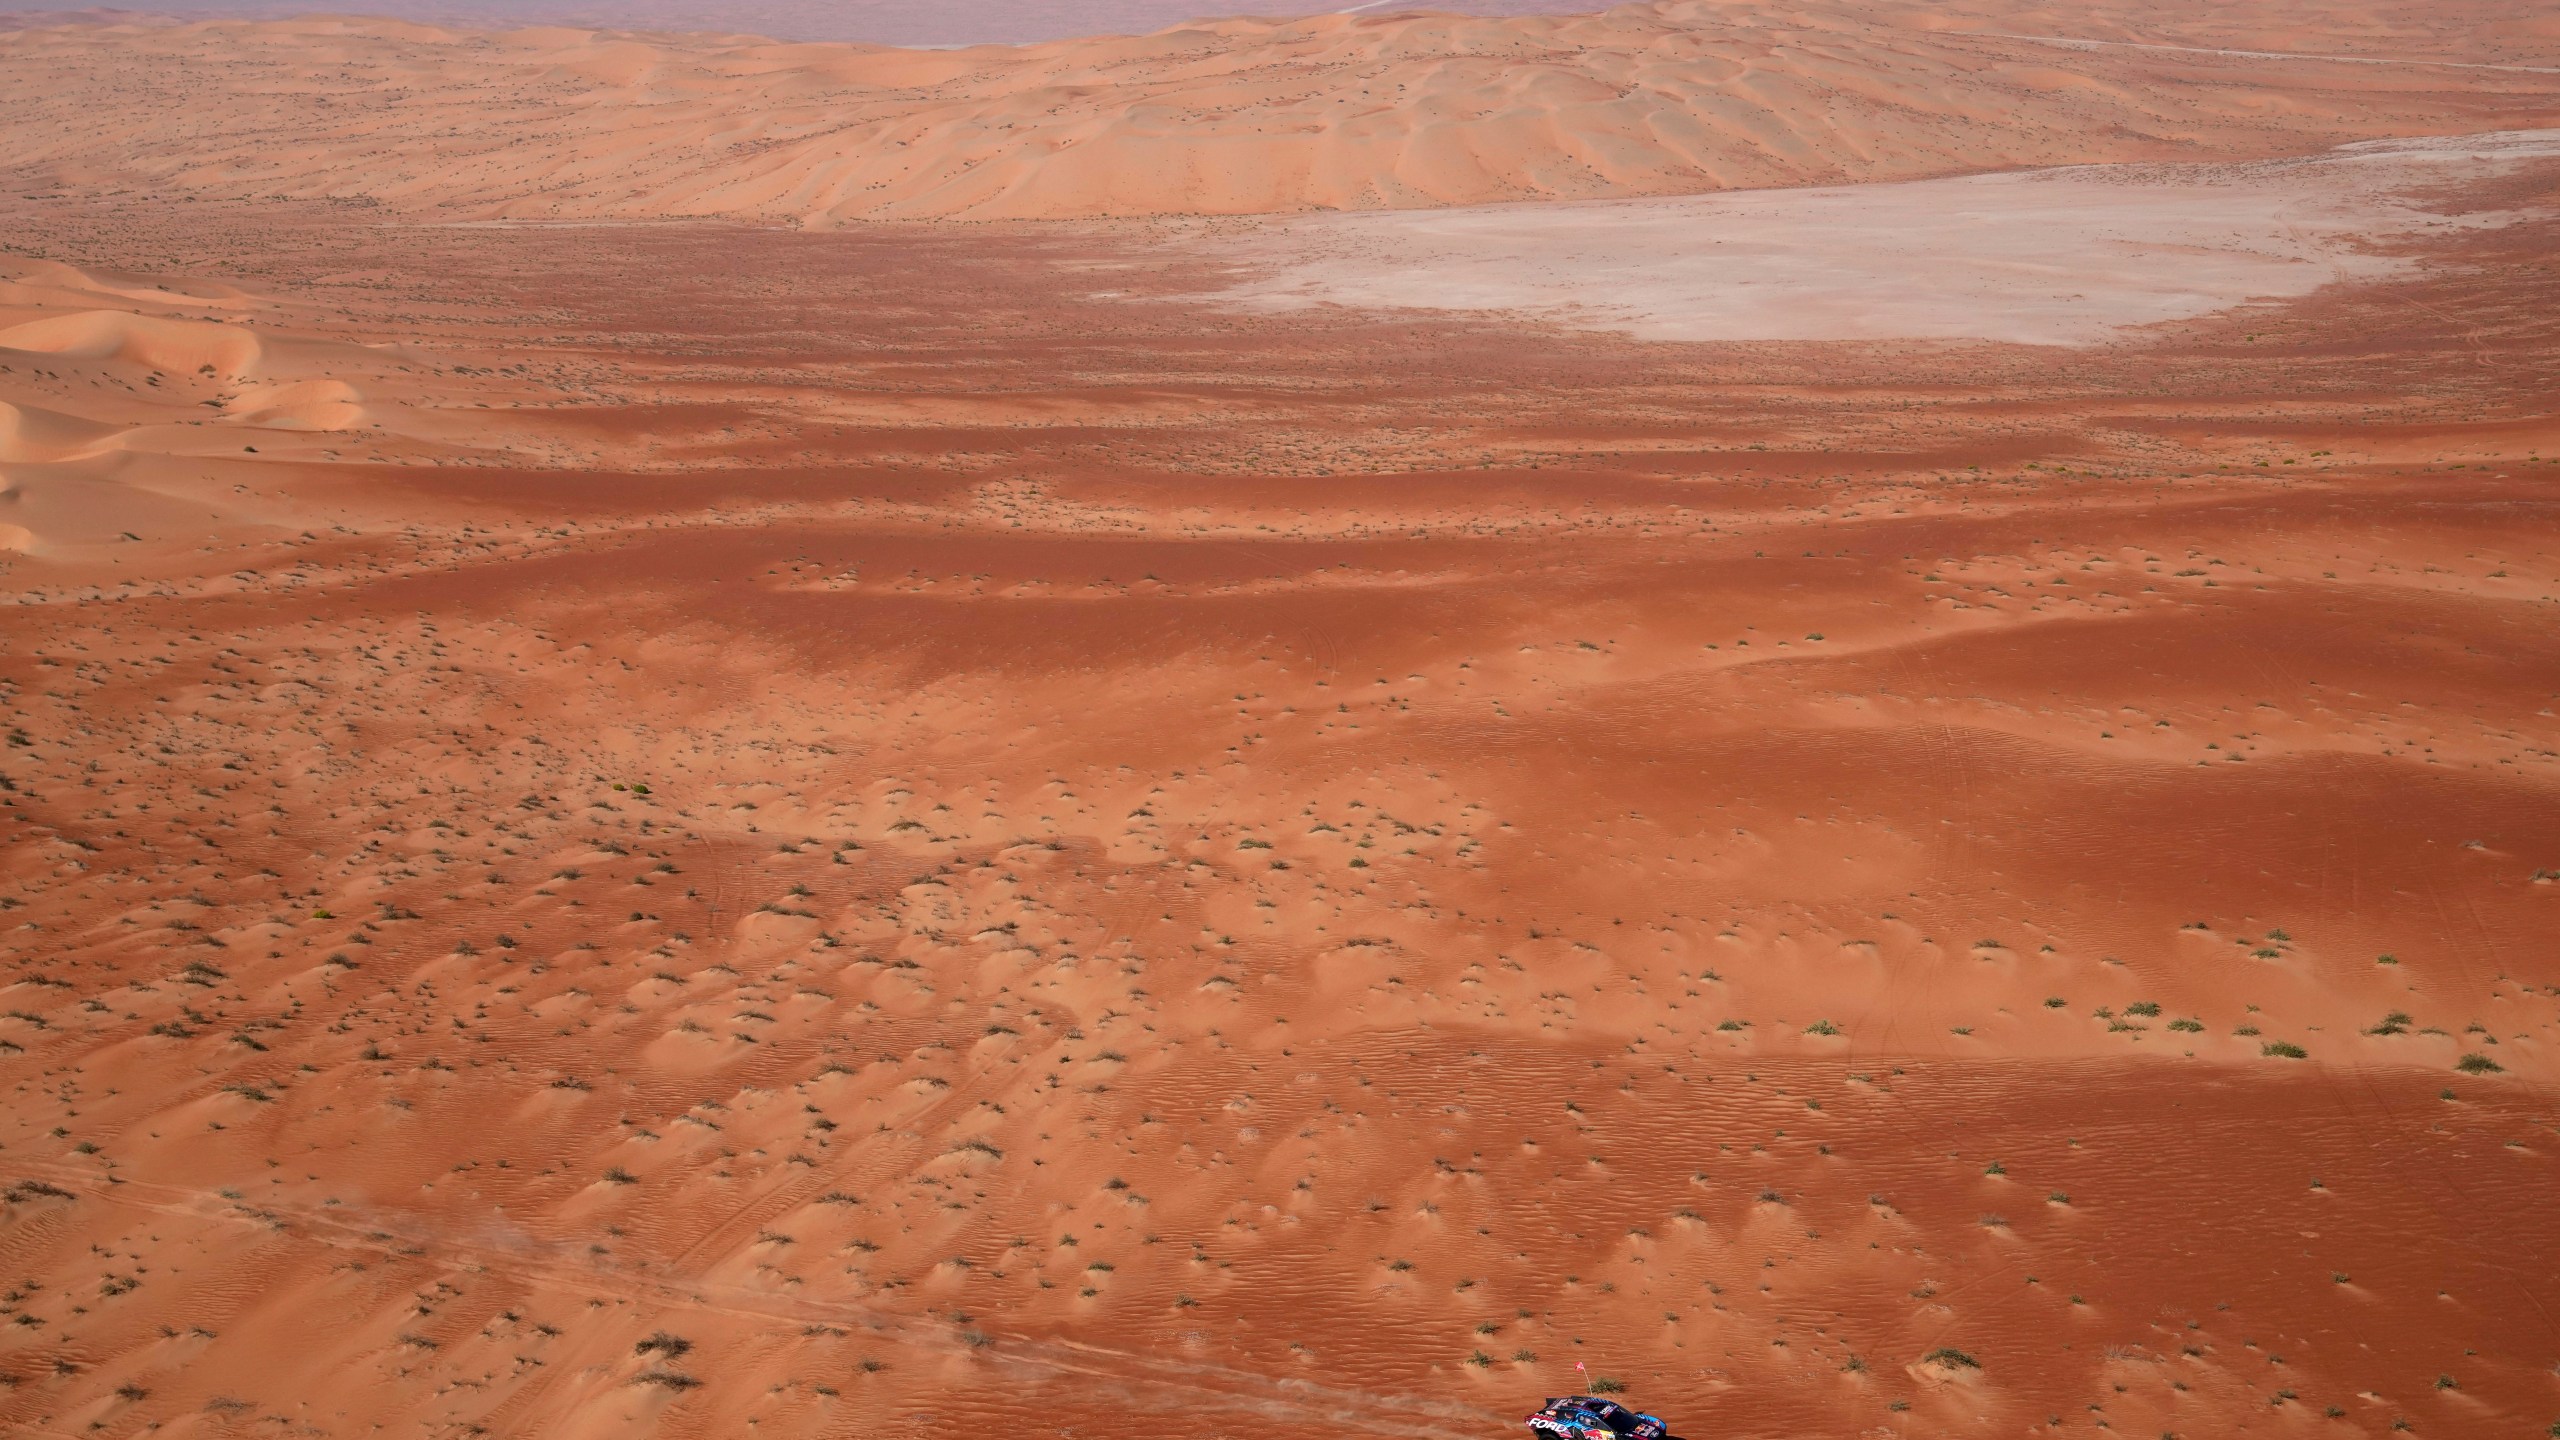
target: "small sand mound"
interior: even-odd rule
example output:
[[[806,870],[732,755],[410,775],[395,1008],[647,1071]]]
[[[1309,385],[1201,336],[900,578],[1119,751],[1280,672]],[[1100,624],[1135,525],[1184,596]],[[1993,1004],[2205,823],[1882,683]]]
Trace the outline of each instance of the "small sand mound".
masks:
[[[167,373],[209,373],[229,380],[245,376],[257,363],[263,351],[257,335],[241,327],[214,322],[162,319],[117,311],[97,310],[44,318],[0,330],[0,348],[86,359],[113,360]]]
[[[119,427],[90,421],[36,407],[24,407],[0,401],[0,462],[28,464],[49,463],[84,458],[111,447],[125,432]]]
[[[102,274],[57,261],[13,257],[0,260],[0,305],[60,306],[67,305],[96,305],[103,301],[124,300],[152,304],[182,303],[188,306],[221,309],[243,309],[255,303],[235,287],[224,283],[175,277],[146,281]]]
[[[321,431],[344,430],[363,423],[366,417],[359,392],[344,382],[326,378],[273,385],[251,386],[240,392],[228,405],[229,414],[242,423],[281,429]]]

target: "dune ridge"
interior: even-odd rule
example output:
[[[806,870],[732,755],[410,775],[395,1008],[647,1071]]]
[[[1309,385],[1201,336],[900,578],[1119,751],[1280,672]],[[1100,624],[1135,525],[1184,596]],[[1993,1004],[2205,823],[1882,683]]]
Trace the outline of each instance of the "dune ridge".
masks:
[[[821,227],[877,219],[1030,219],[1407,208],[1900,179],[2039,164],[2292,154],[2377,136],[2519,128],[2560,119],[2560,77],[2535,72],[2256,58],[2196,51],[2069,47],[1988,30],[2044,27],[2117,38],[2162,34],[2103,18],[1661,0],[1588,15],[1498,18],[1396,13],[1201,22],[1147,35],[946,51],[544,28],[482,33],[380,19],[63,24],[17,31],[0,59],[0,126],[19,182],[75,193],[138,189],[203,198],[337,200],[450,219],[536,221],[712,217]],[[2478,38],[2432,59],[2541,61],[2544,38],[2471,0]],[[2356,13],[2306,20],[2327,46],[2397,51]],[[2264,26],[2188,38],[2271,44]]]
[[[210,455],[253,457],[291,431],[324,435],[412,422],[408,408],[382,395],[384,377],[414,366],[393,346],[317,338],[281,327],[275,309],[231,286],[180,281],[139,284],[54,261],[0,256],[0,406],[0,504],[11,523],[0,525],[0,549],[55,558],[128,543],[143,517],[166,517],[172,504],[170,483]]]
[[[42,318],[0,329],[0,349],[71,356],[86,359],[112,359],[163,371],[194,371],[232,379],[250,372],[260,358],[261,346],[253,331],[219,322],[172,320],[102,309]]]

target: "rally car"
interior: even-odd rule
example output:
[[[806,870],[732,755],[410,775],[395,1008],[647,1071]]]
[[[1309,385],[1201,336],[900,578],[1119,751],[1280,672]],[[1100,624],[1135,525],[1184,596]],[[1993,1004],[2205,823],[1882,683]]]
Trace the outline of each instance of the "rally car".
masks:
[[[1551,1436],[1561,1440],[1678,1440],[1669,1434],[1665,1422],[1653,1415],[1636,1413],[1608,1399],[1590,1396],[1550,1397],[1542,1409],[1526,1418],[1525,1424],[1543,1437]]]

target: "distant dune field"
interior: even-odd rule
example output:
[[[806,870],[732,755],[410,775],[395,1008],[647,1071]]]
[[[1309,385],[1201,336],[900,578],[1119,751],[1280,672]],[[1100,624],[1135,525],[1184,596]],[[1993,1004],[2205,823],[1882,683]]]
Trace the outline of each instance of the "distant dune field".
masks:
[[[2527,127],[2560,118],[2550,35],[2478,0],[2450,46],[2342,21],[2320,60],[2222,53],[2235,45],[2311,49],[2302,37],[2208,20],[2144,30],[2190,48],[2066,45],[2018,36],[2127,34],[2108,18],[1922,11],[1821,0],[1802,5],[1663,0],[1591,15],[1496,18],[1375,14],[1205,22],[1144,36],[942,51],[544,29],[486,33],[362,19],[70,25],[17,31],[0,51],[0,126],[13,184],[201,197],[357,200],[407,215],[534,220],[713,217],[826,226],[867,219],[1057,218],[1425,207],[1911,178],[2054,162],[2269,156],[2373,137]]]
[[[836,41],[927,47],[988,43],[1025,44],[1087,36],[1145,34],[1207,15],[1239,13],[1271,17],[1426,8],[1353,0],[1319,3],[1303,0],[1223,5],[1195,0],[375,0],[351,9],[369,15],[465,28],[565,25],[606,29],[746,34],[796,41]],[[148,6],[126,7],[194,19],[288,18],[330,8],[301,0],[157,0]],[[1437,0],[1427,8],[1439,12],[1481,15],[1585,12],[1607,8],[1603,0]],[[41,18],[75,8],[55,0],[0,0],[0,24],[16,15]]]

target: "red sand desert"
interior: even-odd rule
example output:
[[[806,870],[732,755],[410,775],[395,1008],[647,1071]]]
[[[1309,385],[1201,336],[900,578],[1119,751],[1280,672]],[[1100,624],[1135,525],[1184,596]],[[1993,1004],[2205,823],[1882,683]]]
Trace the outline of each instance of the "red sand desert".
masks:
[[[2200,6],[2050,11],[1982,2],[1952,9],[1650,5],[1573,18],[1218,21],[1144,38],[949,52],[333,21],[48,20],[0,36],[0,1196],[0,1430],[23,1436],[1508,1436],[1541,1399],[1611,1380],[1686,1436],[2526,1436],[2560,1420],[2560,25],[2512,7]]]

